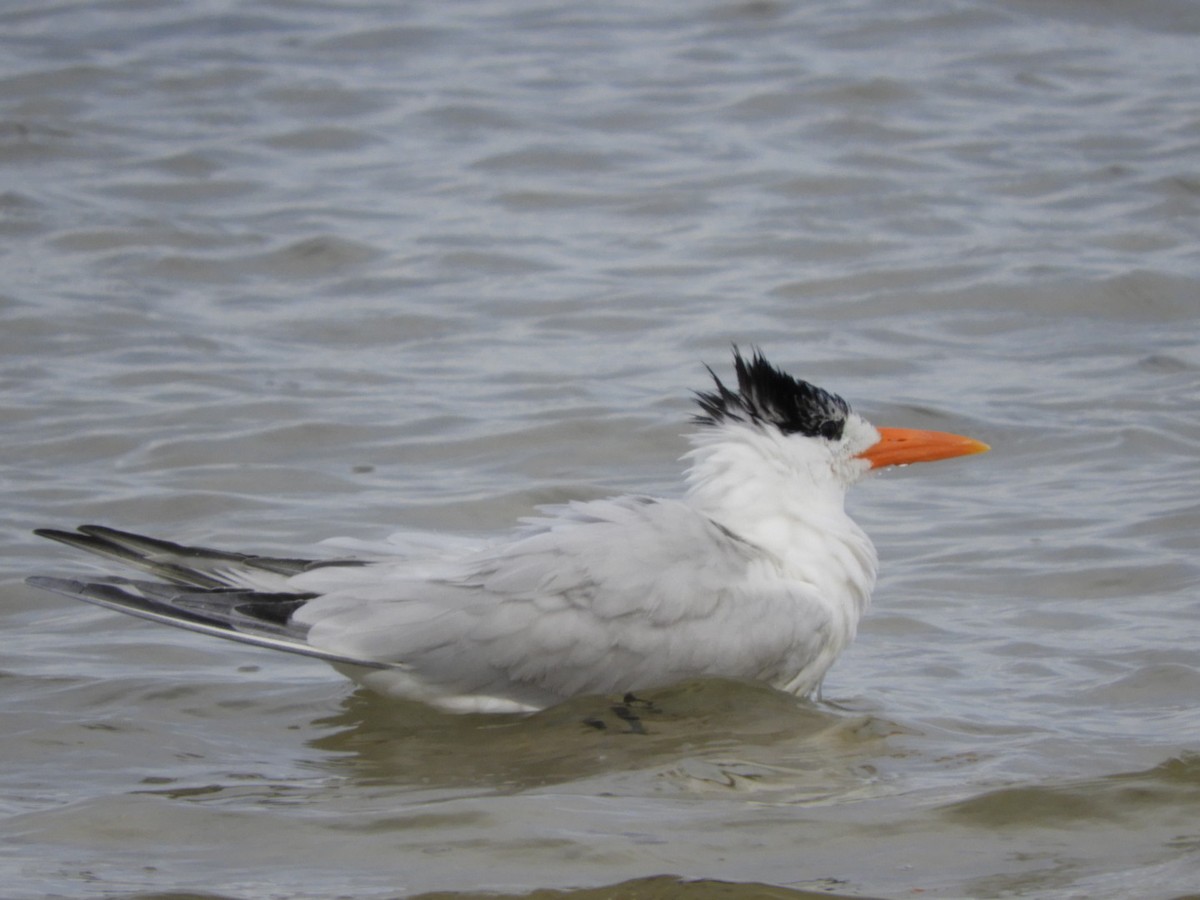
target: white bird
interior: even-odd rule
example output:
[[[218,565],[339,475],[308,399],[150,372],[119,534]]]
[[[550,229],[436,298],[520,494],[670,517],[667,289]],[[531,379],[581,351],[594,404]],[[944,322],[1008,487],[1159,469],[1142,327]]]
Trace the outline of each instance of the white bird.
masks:
[[[984,452],[988,445],[954,434],[873,427],[841,398],[776,369],[757,351],[747,360],[734,348],[737,390],[730,389],[710,370],[716,389],[699,394],[684,494],[679,500],[632,495],[545,508],[506,537],[487,543],[396,535],[365,559],[283,559],[189,547],[99,526],[82,526],[75,532],[41,529],[36,534],[140,568],[160,580],[29,578],[30,584],[129,614],[242,642],[322,658],[370,689],[456,712],[528,713],[578,695],[637,693],[701,676],[758,681],[801,697],[816,692],[829,667],[852,639],[875,584],[877,557],[871,541],[843,510],[846,490],[870,470]]]

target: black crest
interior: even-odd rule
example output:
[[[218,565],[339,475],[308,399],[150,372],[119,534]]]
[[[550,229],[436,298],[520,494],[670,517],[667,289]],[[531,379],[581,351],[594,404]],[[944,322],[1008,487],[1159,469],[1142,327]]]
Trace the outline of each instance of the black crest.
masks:
[[[842,398],[807,382],[795,378],[773,366],[756,350],[748,362],[734,346],[734,362],[738,385],[737,393],[728,389],[709,367],[717,389],[712,392],[697,392],[697,400],[703,412],[693,420],[699,424],[715,425],[730,421],[773,425],[788,435],[793,433],[835,440],[840,439],[850,407]]]

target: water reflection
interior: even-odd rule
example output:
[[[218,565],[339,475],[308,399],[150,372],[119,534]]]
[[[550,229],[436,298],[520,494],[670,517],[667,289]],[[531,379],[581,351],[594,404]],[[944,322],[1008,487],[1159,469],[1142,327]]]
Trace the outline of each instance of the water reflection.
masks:
[[[887,737],[905,729],[871,715],[802,701],[762,686],[719,680],[699,680],[654,693],[651,700],[632,706],[640,721],[634,729],[614,698],[582,697],[529,716],[453,716],[416,704],[404,704],[360,690],[347,698],[341,712],[313,724],[329,731],[309,744],[328,754],[328,764],[358,781],[427,788],[472,788],[504,793],[591,780],[604,782],[588,789],[609,792],[781,791],[791,800],[815,800],[860,790],[878,780],[874,759],[889,752]]]

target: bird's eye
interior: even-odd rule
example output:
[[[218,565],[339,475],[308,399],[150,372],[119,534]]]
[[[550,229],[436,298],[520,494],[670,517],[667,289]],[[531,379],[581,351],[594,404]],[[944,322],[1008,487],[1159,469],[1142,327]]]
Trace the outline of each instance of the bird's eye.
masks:
[[[830,420],[821,424],[819,428],[819,434],[824,438],[830,440],[840,440],[843,433],[843,423],[838,421]]]

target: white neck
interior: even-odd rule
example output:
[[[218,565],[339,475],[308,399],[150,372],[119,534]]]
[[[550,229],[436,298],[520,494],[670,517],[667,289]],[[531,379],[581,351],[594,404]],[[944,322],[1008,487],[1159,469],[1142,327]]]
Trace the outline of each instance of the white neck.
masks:
[[[843,505],[848,479],[827,446],[815,439],[784,435],[775,429],[740,423],[727,423],[693,434],[687,482],[687,499],[699,510],[745,540],[754,543],[778,560],[781,577],[812,584],[846,621],[851,633],[867,605],[876,574],[876,553],[867,535],[847,516]]]

